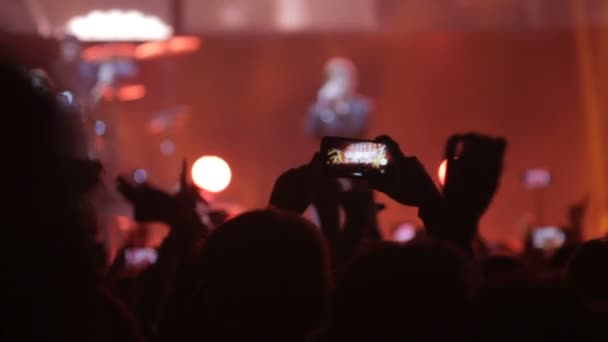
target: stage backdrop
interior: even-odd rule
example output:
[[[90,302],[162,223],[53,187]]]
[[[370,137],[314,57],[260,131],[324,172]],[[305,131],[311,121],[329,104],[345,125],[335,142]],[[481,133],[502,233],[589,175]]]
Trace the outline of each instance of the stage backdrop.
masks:
[[[435,32],[404,35],[363,35],[359,34],[226,37],[203,37],[203,47],[198,54],[178,58],[178,101],[192,105],[191,121],[176,134],[177,154],[192,158],[205,154],[215,154],[227,159],[233,170],[233,183],[218,199],[241,203],[246,207],[260,207],[266,204],[274,179],[284,170],[307,162],[317,148],[318,142],[306,136],[303,129],[306,113],[323,81],[322,67],[327,57],[338,56],[350,57],[360,69],[360,92],[374,99],[375,107],[369,137],[387,132],[397,140],[406,154],[418,156],[433,176],[441,159],[444,142],[450,134],[474,131],[507,137],[509,142],[503,183],[482,223],[481,231],[489,240],[517,236],[524,233],[525,222],[533,218],[538,194],[531,193],[521,186],[521,174],[528,167],[547,167],[553,172],[553,185],[544,191],[544,219],[547,224],[565,224],[568,205],[583,198],[592,186],[588,178],[588,158],[577,48],[574,34],[570,32],[536,33],[505,33]],[[165,81],[160,62],[148,62],[144,67],[144,79],[153,87],[145,104],[134,105],[142,118],[160,105]],[[379,219],[387,232],[398,221],[416,219],[416,211],[402,206],[382,196],[377,197],[388,206]],[[177,175],[177,159],[165,164],[168,177]],[[129,131],[140,131],[138,120],[131,120]],[[146,145],[155,150],[144,155],[156,155],[156,143]],[[139,143],[141,149],[149,148]]]
[[[152,179],[165,185],[177,177],[180,157],[194,158],[206,154],[218,155],[227,160],[233,171],[233,181],[229,188],[218,196],[218,200],[242,204],[246,208],[265,207],[274,180],[283,170],[308,162],[319,143],[304,134],[305,115],[323,81],[322,67],[329,57],[342,56],[352,59],[360,69],[360,92],[376,101],[371,123],[370,138],[378,134],[391,134],[406,154],[418,156],[433,176],[441,160],[444,142],[450,134],[474,131],[506,137],[509,142],[502,185],[481,225],[481,233],[490,240],[522,236],[526,221],[533,218],[537,197],[521,186],[521,174],[528,167],[547,167],[553,172],[553,185],[544,191],[544,219],[546,224],[564,224],[569,204],[581,199],[595,187],[590,178],[586,128],[576,36],[574,32],[546,32],[475,33],[471,32],[424,32],[399,35],[375,34],[204,36],[201,50],[195,54],[176,58],[176,99],[171,99],[165,91],[174,84],[166,72],[166,61],[147,61],[142,66],[141,81],[148,85],[147,99],[122,106],[125,169],[142,166],[148,168]],[[188,123],[173,133],[178,148],[172,158],[162,158],[157,148],[160,138],[146,133],[144,123],[154,112],[174,101],[192,106]],[[388,206],[379,216],[384,230],[388,232],[399,220],[416,220],[416,212],[379,195],[377,199]],[[589,235],[597,234],[600,227],[587,227]]]

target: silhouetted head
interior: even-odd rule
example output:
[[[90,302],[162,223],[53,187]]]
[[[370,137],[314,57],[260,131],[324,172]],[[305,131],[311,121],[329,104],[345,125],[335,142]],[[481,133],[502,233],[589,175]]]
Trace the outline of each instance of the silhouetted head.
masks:
[[[65,113],[57,101],[56,94],[36,79],[40,74],[31,75],[27,70],[5,61],[0,61],[0,102],[2,106],[3,128],[0,138],[3,154],[2,178],[4,182],[2,188],[3,203],[1,256],[5,290],[2,296],[3,307],[11,311],[11,319],[18,323],[6,323],[10,328],[28,326],[16,332],[25,340],[30,333],[62,340],[61,334],[74,329],[72,319],[68,312],[82,302],[82,292],[90,293],[98,284],[99,272],[104,261],[102,249],[96,240],[96,223],[86,200],[87,191],[96,183],[100,166],[81,159],[77,152],[84,142],[78,138],[75,113]]]
[[[212,233],[205,245],[201,257],[201,283],[191,313],[193,335],[207,341],[230,340],[290,341],[303,339],[318,328],[326,303],[329,279],[326,250],[318,232],[310,223],[301,218],[284,213],[267,210],[246,213],[226,222]]]
[[[565,270],[570,260],[574,253],[578,248],[579,244],[572,243],[568,243],[559,248],[551,257],[550,261],[550,265],[554,270],[561,271]]]
[[[574,252],[567,269],[567,279],[570,286],[580,295],[588,300],[603,301],[608,309],[608,242],[605,240],[592,240],[585,243]]]
[[[492,284],[481,293],[476,320],[477,327],[474,341],[581,341],[588,340],[582,337],[584,333],[582,317],[583,311],[574,297],[554,283],[516,279],[518,280]]]
[[[517,280],[524,280],[529,278],[531,274],[529,268],[522,260],[517,257],[508,255],[494,255],[496,256],[491,256],[485,259],[482,264],[482,269],[485,281],[488,284],[498,284],[506,282],[511,282]]]
[[[77,113],[63,111],[51,89],[46,89],[35,82],[27,70],[7,62],[0,62],[0,100],[3,110],[3,132],[0,136],[0,143],[3,149],[3,197],[7,213],[3,218],[5,227],[4,242],[13,247],[28,245],[27,252],[23,250],[19,253],[19,258],[10,260],[33,265],[41,272],[66,272],[60,276],[56,276],[57,280],[72,283],[85,273],[94,272],[94,267],[100,260],[92,255],[95,243],[94,223],[84,201],[87,190],[96,184],[100,166],[82,159],[78,152],[84,142],[80,139]],[[49,263],[48,267],[41,266]]]
[[[360,258],[344,276],[338,284],[335,297],[335,307],[328,335],[330,340],[341,341],[435,341],[449,339],[456,341],[465,334],[469,323],[467,310],[473,290],[475,279],[464,256],[456,250],[439,242],[413,243],[404,245],[386,244],[373,252]]]

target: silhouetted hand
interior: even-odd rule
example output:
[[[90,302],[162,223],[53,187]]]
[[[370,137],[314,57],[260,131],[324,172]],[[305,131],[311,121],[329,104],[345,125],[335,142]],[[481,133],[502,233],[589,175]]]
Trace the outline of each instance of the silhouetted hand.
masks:
[[[569,206],[568,211],[569,224],[572,226],[581,226],[587,210],[589,201],[589,197],[585,197],[584,199]]]
[[[297,168],[289,169],[278,177],[274,185],[270,198],[269,205],[277,208],[283,210],[296,212],[302,214],[306,209],[312,203],[314,194],[314,187],[321,172],[321,162],[318,152],[309,163]]]
[[[182,164],[182,168],[180,173],[179,184],[179,190],[175,197],[179,201],[182,206],[189,208],[195,208],[198,203],[203,203],[208,206],[207,202],[202,196],[199,188],[191,182],[188,181],[188,164],[187,160],[183,160]]]
[[[377,217],[378,209],[374,199],[374,194],[372,190],[368,188],[366,182],[358,182],[354,181],[352,187],[346,191],[341,192],[340,201],[345,213],[346,218],[344,226],[342,230],[343,239],[347,242],[350,240],[360,244],[364,241],[376,240],[380,240],[381,234],[377,225]]]
[[[503,167],[503,159],[506,146],[506,140],[502,138],[496,138],[473,133],[462,135],[454,135],[447,140],[445,156],[448,161],[447,172],[443,193],[445,199],[452,212],[457,212],[463,218],[476,223],[488,207],[498,187]]]
[[[132,183],[124,177],[117,177],[117,187],[119,192],[132,204],[134,212],[135,220],[139,222],[169,222],[173,220],[173,216],[177,210],[177,202],[174,197],[163,191],[147,184],[141,184],[137,185]]]
[[[583,222],[588,206],[589,202],[589,198],[585,197],[584,199],[569,206],[568,211],[568,217],[567,234],[569,243],[579,243],[583,241]]]
[[[185,212],[193,210],[198,202],[208,203],[202,197],[198,189],[187,180],[187,162],[184,160],[182,164],[182,169],[180,175],[180,189],[178,193],[173,196],[148,184],[135,185],[130,182],[124,177],[117,177],[117,188],[133,206],[135,218],[138,222],[162,222],[172,224]]]
[[[376,141],[386,144],[392,160],[387,164],[387,174],[371,180],[372,186],[376,189],[383,192],[395,200],[405,205],[420,207],[430,202],[434,202],[440,199],[440,194],[431,178],[417,158],[413,157],[406,157],[399,148],[399,145],[388,136],[384,135],[376,138]]]

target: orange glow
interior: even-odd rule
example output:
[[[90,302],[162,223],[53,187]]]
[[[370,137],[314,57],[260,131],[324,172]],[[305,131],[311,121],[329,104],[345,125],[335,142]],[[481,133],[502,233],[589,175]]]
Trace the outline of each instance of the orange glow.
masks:
[[[103,96],[106,101],[110,101],[117,100],[125,102],[126,101],[133,101],[138,100],[142,98],[146,95],[146,89],[144,85],[138,84],[131,85],[127,85],[123,86],[116,90],[117,89],[108,88],[104,91]]]
[[[166,51],[165,42],[147,42],[149,43],[144,43],[136,47],[135,56],[138,59],[149,59],[154,57],[163,55]]]
[[[201,44],[200,39],[196,37],[180,36],[176,36],[168,41],[171,51],[175,53],[181,53],[192,52],[196,51],[200,48]]]
[[[144,97],[146,93],[146,89],[145,86],[141,85],[128,85],[120,88],[118,94],[119,92],[119,98],[123,101],[131,101],[140,99]]]
[[[438,179],[441,186],[444,186],[445,184],[447,172],[447,160],[443,160],[440,165],[438,169]]]
[[[158,41],[143,43],[136,47],[135,52],[135,58],[142,60],[161,57],[179,55],[196,51],[201,47],[201,42],[199,38],[190,36],[176,36],[164,41]]]
[[[111,59],[129,59],[134,57],[136,52],[136,48],[134,44],[128,43],[111,43],[109,44],[102,44],[94,45],[90,47],[83,50],[81,55],[84,60],[90,62],[103,62],[107,61]]]
[[[200,158],[193,164],[191,172],[192,178],[195,184],[199,187],[210,192],[215,193],[223,191],[230,183],[232,175],[229,165],[221,158],[216,156],[204,156]]]

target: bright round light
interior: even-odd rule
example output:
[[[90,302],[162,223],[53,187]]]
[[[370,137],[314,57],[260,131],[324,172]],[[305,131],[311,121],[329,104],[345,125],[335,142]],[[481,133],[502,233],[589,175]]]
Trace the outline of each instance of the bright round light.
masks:
[[[443,160],[440,165],[438,169],[438,176],[439,182],[443,187],[445,184],[447,172],[447,160]]]
[[[229,184],[231,180],[231,171],[229,166],[222,158],[215,156],[204,156],[200,158],[193,164],[191,172],[194,183],[201,188],[210,192],[214,192],[214,193],[223,191]]]

